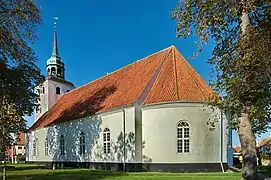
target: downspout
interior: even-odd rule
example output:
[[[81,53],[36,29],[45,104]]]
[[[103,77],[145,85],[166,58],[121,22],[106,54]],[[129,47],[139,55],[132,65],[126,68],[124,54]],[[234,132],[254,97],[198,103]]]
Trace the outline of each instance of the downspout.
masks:
[[[126,170],[126,163],[125,165],[126,153],[125,152],[126,150],[125,145],[126,147],[125,140],[126,133],[125,130],[125,125],[126,127],[125,123],[126,119],[125,121],[125,110],[123,107],[122,110],[123,114],[122,112],[123,116],[123,172],[127,171]]]
[[[223,114],[221,110],[220,109],[220,114],[221,124],[221,128],[220,126],[221,130],[220,132],[221,132],[220,138],[221,136],[221,141],[220,139],[221,145],[221,153],[219,154],[221,155],[220,159],[221,157],[220,162],[221,167],[223,174],[225,171],[224,172],[223,161],[223,141],[224,143],[223,136]]]

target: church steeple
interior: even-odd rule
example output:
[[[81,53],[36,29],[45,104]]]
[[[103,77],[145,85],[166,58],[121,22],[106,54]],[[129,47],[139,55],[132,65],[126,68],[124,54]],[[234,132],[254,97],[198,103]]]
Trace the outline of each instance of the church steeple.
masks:
[[[52,56],[59,56],[58,51],[57,37],[56,24],[55,22],[54,27],[54,36],[53,49]]]
[[[53,51],[51,56],[47,61],[47,76],[55,76],[64,79],[64,70],[65,72],[64,64],[60,56],[59,55],[58,49],[57,34],[56,25],[56,21],[54,23],[54,34],[53,47]],[[53,19],[57,20],[57,18],[55,18]]]

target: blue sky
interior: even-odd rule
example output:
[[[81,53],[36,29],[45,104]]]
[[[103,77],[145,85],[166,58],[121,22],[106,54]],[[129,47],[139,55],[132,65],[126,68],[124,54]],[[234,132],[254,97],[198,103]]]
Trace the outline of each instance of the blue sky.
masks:
[[[133,62],[155,52],[175,44],[178,49],[188,60],[201,76],[208,82],[210,79],[210,67],[206,62],[211,55],[212,45],[206,46],[203,52],[194,60],[188,58],[196,51],[195,38],[193,37],[186,39],[176,39],[175,34],[175,23],[170,17],[170,13],[175,6],[178,0],[139,0],[135,1],[129,0],[85,0],[67,1],[45,0],[36,0],[38,5],[41,9],[43,24],[38,28],[39,38],[33,47],[39,59],[38,64],[44,75],[45,73],[46,60],[50,57],[52,51],[53,31],[53,17],[57,16],[59,18],[57,24],[59,52],[64,61],[66,68],[66,79],[74,83],[76,87],[83,85],[88,82]],[[233,145],[239,145],[238,137],[235,132],[233,135],[234,139]],[[33,116],[27,118],[29,126],[33,123]]]

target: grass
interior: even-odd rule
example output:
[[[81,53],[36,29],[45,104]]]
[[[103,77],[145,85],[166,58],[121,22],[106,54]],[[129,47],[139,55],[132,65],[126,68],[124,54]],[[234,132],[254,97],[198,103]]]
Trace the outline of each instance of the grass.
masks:
[[[240,174],[236,173],[229,173],[221,174],[223,173],[195,174],[190,174],[156,173],[123,173],[119,172],[99,171],[94,171],[86,169],[80,169],[58,170],[53,171],[51,170],[38,169],[40,170],[32,170],[13,171],[8,173],[7,179],[10,180],[68,180],[72,180],[99,179],[110,180],[108,179],[131,180],[142,180],[140,179],[149,180],[155,179],[160,180],[173,180],[177,179],[194,180],[231,180],[240,179]]]
[[[192,180],[235,180],[240,179],[240,173],[158,173],[148,172],[132,173],[128,173],[108,171],[99,171],[87,169],[60,169],[54,170],[46,169],[42,169],[42,167],[30,165],[10,165],[7,171],[7,180],[84,180],[88,179],[95,180],[101,179],[106,180],[112,179],[113,180],[154,180],[152,179],[159,180],[173,180],[177,179]]]
[[[45,169],[39,166],[31,165],[20,165],[18,164],[8,168],[7,173],[7,180],[83,180],[87,179],[96,180],[100,179],[105,180],[154,180],[152,179],[159,180],[175,180],[179,179],[184,180],[235,180],[240,179],[241,175],[240,173],[155,173],[151,172],[129,173],[118,172],[106,171],[99,171],[87,169],[59,169],[55,170]],[[259,171],[267,175],[271,172],[270,166],[269,168],[263,168]]]
[[[263,174],[268,177],[271,177],[271,166],[263,166],[259,168],[259,172],[262,174]]]

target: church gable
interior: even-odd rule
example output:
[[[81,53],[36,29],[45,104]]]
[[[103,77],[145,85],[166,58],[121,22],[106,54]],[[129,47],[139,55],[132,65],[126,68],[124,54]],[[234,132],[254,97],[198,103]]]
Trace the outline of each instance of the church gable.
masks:
[[[148,104],[164,102],[177,101],[200,102],[205,101],[213,92],[211,88],[208,85],[195,70],[180,53],[174,46],[170,46],[169,53],[164,63],[160,73],[157,79],[144,103],[144,104]]]
[[[81,87],[77,88],[62,96],[58,102],[35,123],[30,129],[31,130],[41,127],[43,127],[83,117],[97,113],[132,104],[136,102],[147,104],[163,102],[180,101],[204,101],[208,95],[212,90],[181,55],[175,47],[172,46],[154,54],[105,76],[91,82]]]
[[[175,57],[176,67],[177,76],[176,76],[178,84],[178,88],[179,100],[196,101],[204,101],[213,94],[213,90],[211,88],[204,80],[195,70],[185,59],[176,49]]]

